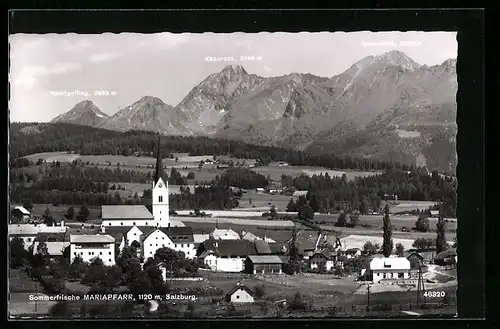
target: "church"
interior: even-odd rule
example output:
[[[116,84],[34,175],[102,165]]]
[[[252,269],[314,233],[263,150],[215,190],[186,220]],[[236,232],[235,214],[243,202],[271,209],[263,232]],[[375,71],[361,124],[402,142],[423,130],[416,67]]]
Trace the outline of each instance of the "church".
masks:
[[[155,174],[152,184],[152,211],[151,213],[145,205],[102,205],[102,227],[131,227],[135,226],[140,227],[148,226],[155,227],[184,227],[185,225],[179,221],[170,221],[169,214],[169,192],[168,181],[165,183],[161,177],[162,168],[162,160],[160,154],[160,137],[158,137]]]

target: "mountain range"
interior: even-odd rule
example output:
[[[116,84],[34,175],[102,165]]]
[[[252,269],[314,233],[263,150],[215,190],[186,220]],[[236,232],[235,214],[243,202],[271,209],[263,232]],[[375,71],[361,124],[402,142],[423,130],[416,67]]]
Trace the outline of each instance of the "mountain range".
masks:
[[[86,125],[120,131],[134,130],[148,130],[171,135],[207,135],[219,138],[236,139],[252,143],[298,149],[315,153],[343,155],[364,158],[377,158],[388,161],[397,161],[408,164],[425,165],[429,168],[454,173],[457,160],[456,153],[456,94],[457,88],[456,59],[449,59],[439,65],[429,66],[418,64],[401,51],[392,51],[379,56],[369,56],[357,62],[341,74],[331,77],[321,77],[310,74],[294,73],[279,77],[262,77],[249,73],[241,66],[227,66],[220,72],[212,74],[198,84],[175,106],[167,105],[158,97],[146,96],[109,117],[89,101],[80,102],[68,112],[53,119],[52,122],[65,122]]]

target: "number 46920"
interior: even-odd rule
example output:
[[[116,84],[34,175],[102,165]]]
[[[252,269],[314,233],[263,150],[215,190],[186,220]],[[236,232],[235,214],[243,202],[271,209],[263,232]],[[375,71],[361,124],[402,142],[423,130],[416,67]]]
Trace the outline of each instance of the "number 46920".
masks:
[[[443,291],[427,291],[423,293],[424,298],[425,297],[434,298],[440,298],[445,297],[445,292]]]

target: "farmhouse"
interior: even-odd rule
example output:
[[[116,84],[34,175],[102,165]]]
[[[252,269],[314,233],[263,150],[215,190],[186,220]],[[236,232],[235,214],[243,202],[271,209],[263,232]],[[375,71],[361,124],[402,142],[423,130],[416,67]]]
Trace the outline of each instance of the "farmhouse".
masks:
[[[254,293],[250,289],[243,285],[238,282],[236,286],[227,294],[225,298],[226,302],[235,303],[252,303],[255,301],[254,297]]]
[[[306,196],[308,192],[307,190],[299,190],[295,191],[292,195],[292,198],[295,199],[297,199],[301,197],[302,196],[306,197]]]
[[[253,274],[282,274],[282,270],[283,262],[279,256],[275,255],[251,255],[246,258],[245,263],[245,272]]]
[[[15,237],[21,238],[23,240],[25,249],[29,250],[38,234],[43,233],[55,234],[60,233],[66,233],[67,227],[65,226],[47,226],[44,224],[37,225],[29,224],[9,224],[8,229],[9,239],[11,240]]]
[[[210,238],[210,235],[208,234],[193,234],[194,245],[195,249],[197,249],[201,243],[202,243]]]
[[[444,266],[448,265],[452,265],[456,264],[457,258],[456,260],[457,256],[456,249],[451,249],[444,251],[436,255],[434,259],[434,264]]]
[[[239,234],[233,230],[231,229],[219,229],[215,228],[213,232],[209,234],[210,239],[223,240],[239,240],[240,238]]]
[[[345,251],[345,255],[347,259],[355,258],[361,256],[362,253],[360,249],[358,248],[351,248],[346,250]]]
[[[241,239],[252,241],[258,240],[262,240],[263,239],[259,237],[250,232],[244,231],[242,231],[241,234]]]
[[[299,250],[299,254],[305,259],[307,259],[313,255],[318,249],[319,243],[321,240],[321,234],[315,231],[300,230],[297,234],[297,238],[296,242]],[[290,243],[293,239],[291,238],[286,242]]]
[[[385,283],[389,280],[394,279],[398,280],[405,279],[409,279],[409,274],[411,266],[409,260],[405,257],[391,257],[387,258],[373,258],[370,263],[370,275],[373,279],[373,283]]]
[[[424,257],[418,253],[417,252],[413,252],[407,256],[408,261],[409,259],[410,264],[410,268],[413,270],[417,270],[424,266]]]
[[[142,244],[142,248],[144,259],[147,259],[154,256],[158,249],[167,247],[176,251],[182,251],[185,255],[186,258],[194,258],[196,253],[194,246],[194,242],[192,228],[188,227],[174,227],[166,228],[160,227],[149,234],[141,236]]]
[[[65,256],[64,255],[65,250],[70,246],[70,242],[62,241],[58,241],[56,242],[45,242],[45,244],[47,248],[48,255],[52,258],[61,257]],[[33,255],[37,254],[39,252],[38,247],[40,243],[41,242],[35,241],[33,244]]]
[[[109,235],[103,235],[96,234],[92,235],[70,235],[70,263],[72,263],[77,256],[81,257],[86,262],[90,262],[97,257],[101,259],[106,266],[111,266],[115,264],[115,241],[113,237]]]
[[[329,271],[334,267],[335,263],[335,257],[331,257],[333,256],[326,250],[325,250],[321,252],[316,252],[309,260],[309,264],[311,269],[318,269],[323,268],[327,271]]]
[[[16,206],[11,212],[11,216],[21,221],[25,221],[29,219],[31,216],[30,212],[28,210],[21,206]]]
[[[439,211],[437,210],[432,210],[430,211],[431,217],[437,218],[439,215]]]
[[[197,253],[199,259],[213,271],[230,272],[239,272],[243,271],[245,263],[244,262],[248,255],[272,255],[272,250],[268,243],[262,240],[251,241],[247,240],[222,240],[208,239],[199,246]]]

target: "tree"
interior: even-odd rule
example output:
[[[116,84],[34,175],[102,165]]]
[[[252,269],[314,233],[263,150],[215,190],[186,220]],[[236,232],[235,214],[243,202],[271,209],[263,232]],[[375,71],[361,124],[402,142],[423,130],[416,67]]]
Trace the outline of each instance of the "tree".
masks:
[[[90,213],[90,212],[87,206],[85,204],[80,207],[79,215],[82,222],[86,222]]]
[[[286,208],[286,211],[289,212],[296,212],[297,210],[296,205],[293,199],[294,198],[291,198]]]
[[[195,173],[193,172],[189,172],[186,177],[188,178],[186,179],[195,179]]]
[[[265,287],[262,283],[262,285],[258,286],[255,287],[255,292],[254,290],[255,296],[256,298],[261,299],[264,297],[265,293]]]
[[[429,230],[430,222],[427,216],[425,215],[420,215],[415,224],[415,228],[419,231],[422,232],[426,232]]]
[[[54,225],[55,221],[52,216],[49,208],[46,208],[46,209],[43,215],[42,216],[44,223],[45,224],[48,226]]]
[[[335,226],[341,227],[345,227],[347,222],[346,215],[344,212],[341,212],[339,215],[335,224]]]
[[[314,213],[318,212],[319,208],[319,202],[316,194],[312,194],[311,199],[309,203],[309,204],[312,209],[313,213]]]
[[[370,204],[366,196],[364,196],[361,198],[361,202],[359,208],[359,212],[363,215],[367,214],[370,206]]]
[[[289,309],[295,311],[302,311],[306,309],[306,304],[303,299],[300,293],[298,292],[297,292],[292,299],[289,304]]]
[[[350,221],[352,226],[355,227],[357,225],[359,218],[359,211],[354,211],[350,216]]]
[[[104,281],[105,281],[106,270],[104,265],[102,261],[99,257],[96,257],[90,264],[82,280],[83,285],[84,284],[94,284],[98,285]]]
[[[298,211],[298,218],[302,220],[308,221],[312,221],[314,217],[314,212],[312,208],[308,203],[307,201],[302,205],[301,205]]]
[[[28,199],[27,199],[23,201],[23,207],[28,210],[31,211],[33,210],[33,204],[32,200]]]
[[[368,241],[364,244],[363,249],[364,254],[368,255],[372,255],[377,253],[378,252],[378,248],[370,241]]]
[[[17,268],[25,264],[25,262],[28,256],[28,252],[26,250],[24,246],[24,241],[23,239],[18,237],[14,237],[10,242],[9,246],[10,256],[10,267],[13,268]]]
[[[439,254],[439,253],[448,249],[448,245],[446,240],[445,233],[446,224],[442,215],[440,213],[437,224],[437,228],[436,249],[436,253]]]
[[[397,243],[396,246],[396,253],[399,257],[403,257],[404,255],[404,247],[401,243]]]
[[[415,239],[413,244],[412,245],[413,247],[419,251],[431,249],[434,245],[435,240],[428,238],[419,238]]]
[[[384,257],[389,257],[392,253],[393,247],[392,232],[392,228],[389,215],[389,206],[387,203],[384,209],[383,228],[384,233],[383,234],[383,241],[382,250]]]
[[[278,214],[277,215],[276,207],[273,205],[272,205],[270,210],[270,214],[269,212],[271,219],[276,219]]]
[[[69,220],[73,219],[74,217],[74,208],[75,207],[71,206],[67,209],[66,215],[65,213],[65,217]]]
[[[75,257],[69,268],[68,274],[69,278],[76,279],[81,279],[85,273],[88,268],[88,266],[79,255]]]

